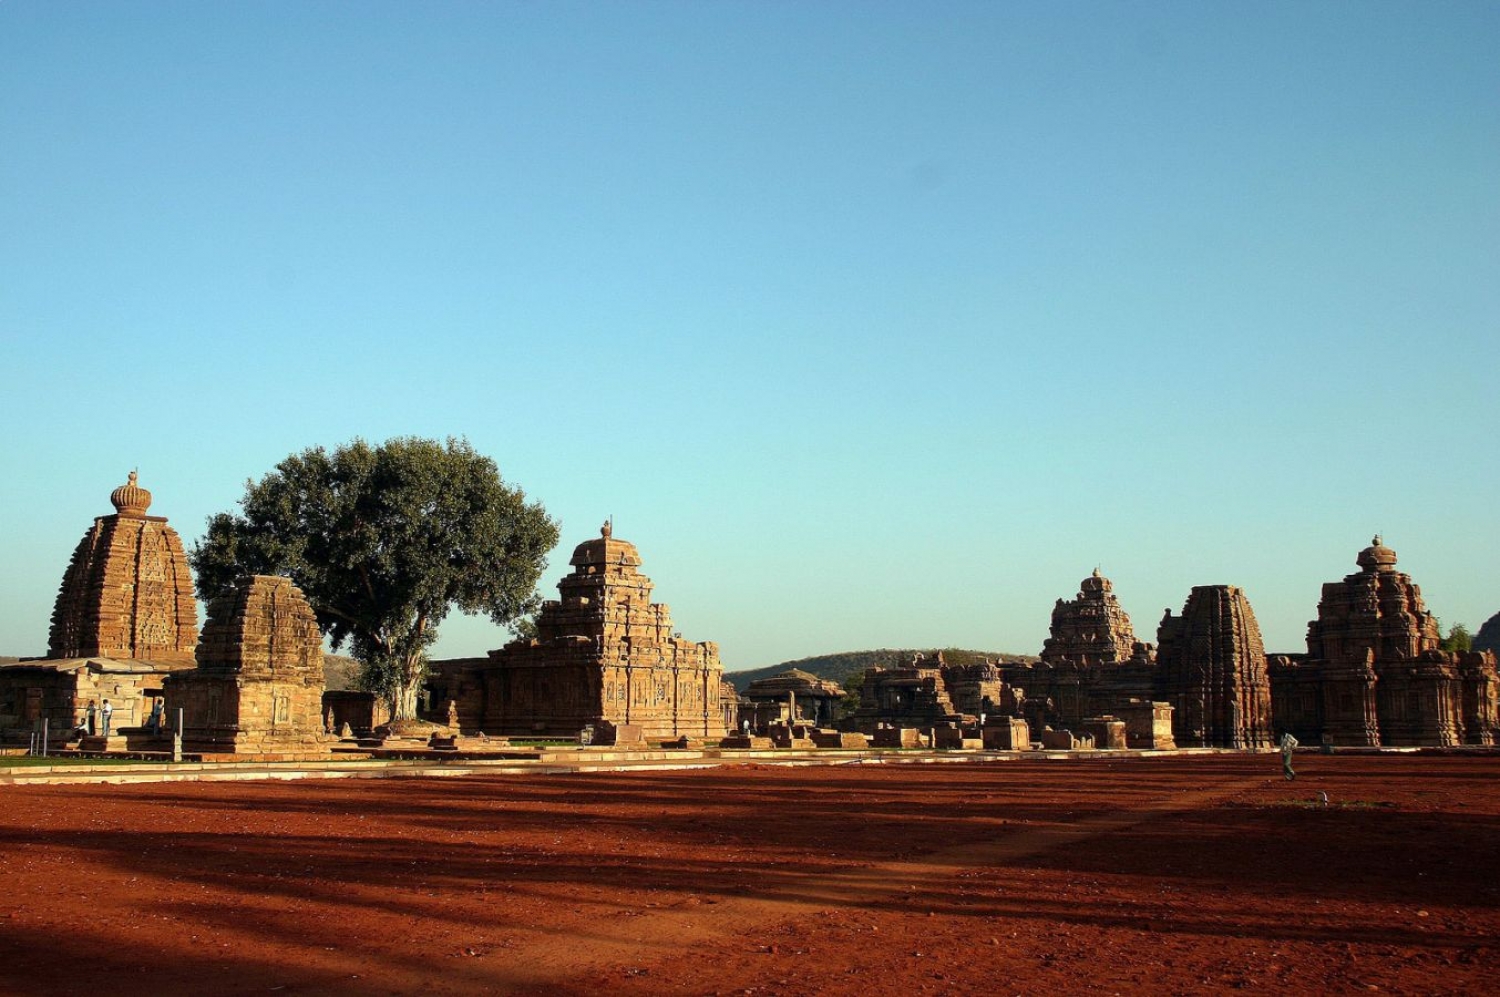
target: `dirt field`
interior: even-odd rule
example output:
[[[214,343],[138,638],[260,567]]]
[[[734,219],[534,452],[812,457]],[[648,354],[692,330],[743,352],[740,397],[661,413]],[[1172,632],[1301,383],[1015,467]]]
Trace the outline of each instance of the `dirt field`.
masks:
[[[480,993],[593,994],[1002,994],[1288,992],[1496,993],[1500,979],[1500,757],[1299,757],[1300,780],[1287,785],[1273,757],[816,768],[752,768],[573,776],[0,789],[0,991],[16,994]]]

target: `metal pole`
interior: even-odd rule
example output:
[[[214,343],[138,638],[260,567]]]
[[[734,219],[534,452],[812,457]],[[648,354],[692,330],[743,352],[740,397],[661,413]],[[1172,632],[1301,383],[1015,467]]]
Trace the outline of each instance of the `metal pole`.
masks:
[[[42,757],[47,757],[48,753],[49,727],[49,718],[43,718],[42,725]]]
[[[180,763],[182,761],[183,747],[183,719],[184,709],[179,706],[177,720],[173,736],[173,742],[172,761]]]

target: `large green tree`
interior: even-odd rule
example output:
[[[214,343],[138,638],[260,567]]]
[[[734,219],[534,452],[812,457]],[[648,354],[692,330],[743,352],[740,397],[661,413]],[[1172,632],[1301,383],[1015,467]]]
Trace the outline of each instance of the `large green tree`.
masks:
[[[527,502],[523,490],[504,483],[493,460],[476,453],[466,441],[396,438],[376,447],[358,439],[331,452],[316,447],[288,457],[258,482],[247,481],[241,514],[216,513],[190,554],[200,597],[209,600],[240,574],[286,574],[304,591],[335,650],[346,643],[362,665],[365,686],[386,696],[397,719],[413,718],[426,666],[426,651],[450,609],[487,614],[501,626],[534,609],[540,603],[535,591],[548,551],[558,542],[558,528],[539,503]]]

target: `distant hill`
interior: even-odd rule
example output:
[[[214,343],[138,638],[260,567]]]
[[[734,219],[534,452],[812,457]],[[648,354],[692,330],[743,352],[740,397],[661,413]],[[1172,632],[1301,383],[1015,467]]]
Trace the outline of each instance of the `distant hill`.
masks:
[[[359,663],[350,657],[325,653],[323,657],[326,689],[330,691],[339,691],[356,689],[355,681],[359,673],[360,667]]]
[[[1500,654],[1500,613],[1496,613],[1480,627],[1479,632],[1473,636],[1472,650],[1477,651],[1490,650]]]
[[[815,656],[756,669],[726,673],[724,677],[742,692],[752,681],[796,668],[842,684],[871,667],[893,667],[910,662],[914,654],[919,652],[930,659],[935,658],[939,649],[876,649]],[[965,664],[988,659],[1009,662],[1036,661],[1035,656],[988,651],[980,651],[948,648],[940,650],[949,664]]]

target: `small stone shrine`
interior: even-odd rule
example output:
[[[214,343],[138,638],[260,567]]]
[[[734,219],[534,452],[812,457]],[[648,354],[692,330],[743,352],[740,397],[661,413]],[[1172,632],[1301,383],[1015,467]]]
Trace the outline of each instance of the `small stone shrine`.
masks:
[[[325,686],[320,633],[312,610],[301,591],[287,578],[276,576],[245,576],[212,601],[197,652],[197,669],[172,675],[165,684],[167,722],[175,725],[179,709],[183,710],[184,748],[190,752],[211,754],[294,755],[315,754],[326,750],[322,698]]]
[[[1174,740],[1179,747],[1210,746],[1257,750],[1272,747],[1271,700],[1266,657],[1258,623],[1242,590],[1232,585],[1194,586],[1179,618],[1167,610],[1158,632],[1158,697],[1174,708]]]
[[[819,727],[831,727],[836,719],[838,705],[845,693],[837,683],[802,670],[793,668],[773,676],[750,682],[743,695],[750,705],[740,710],[741,720],[749,719],[752,731],[761,732],[774,722],[792,724],[807,722]]]
[[[546,601],[536,619],[537,637],[514,641],[482,658],[433,661],[428,686],[434,704],[455,703],[460,728],[494,734],[576,738],[586,726],[601,732],[624,732],[641,742],[684,737],[718,739],[726,735],[722,693],[722,668],[715,643],[687,641],[674,631],[668,605],[651,602],[652,581],[640,572],[641,558],[634,544],[612,537],[612,525],[606,522],[599,537],[577,546],[570,561],[574,571],[559,582],[560,599]]]
[[[928,728],[976,722],[976,717],[965,717],[952,702],[944,676],[941,655],[931,661],[918,652],[909,666],[897,668],[871,667],[864,672],[860,702],[854,713],[842,723],[846,729],[874,735],[883,727],[910,728]]]

